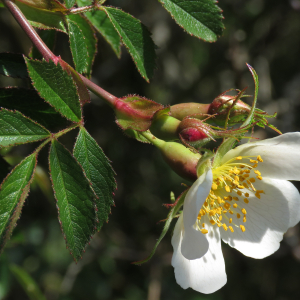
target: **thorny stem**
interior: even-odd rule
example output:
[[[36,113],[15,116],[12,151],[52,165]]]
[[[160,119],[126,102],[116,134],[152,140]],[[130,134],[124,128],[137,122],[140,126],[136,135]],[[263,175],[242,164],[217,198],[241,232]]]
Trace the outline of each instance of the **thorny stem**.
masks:
[[[34,29],[28,21],[17,5],[9,0],[2,0],[4,4],[12,14],[16,20],[25,32],[32,42],[42,55],[46,61],[53,60],[56,65],[62,59],[56,56],[47,46]],[[100,97],[107,101],[110,105],[114,107],[114,105],[118,98],[109,93],[85,77],[78,73],[81,78],[88,89]]]

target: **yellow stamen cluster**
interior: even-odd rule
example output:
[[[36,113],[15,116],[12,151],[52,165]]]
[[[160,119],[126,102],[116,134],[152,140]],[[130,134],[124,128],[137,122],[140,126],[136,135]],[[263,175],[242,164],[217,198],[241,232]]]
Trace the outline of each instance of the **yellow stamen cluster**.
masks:
[[[197,224],[200,231],[204,234],[208,233],[208,229],[205,229],[206,224],[201,222],[201,218],[204,216],[208,216],[210,224],[222,227],[225,231],[229,230],[234,233],[234,227],[239,229],[244,233],[246,229],[245,226],[241,224],[234,224],[232,216],[236,215],[237,223],[246,223],[247,219],[247,211],[244,205],[249,203],[250,194],[253,195],[259,199],[264,192],[263,190],[256,190],[253,184],[258,180],[262,180],[261,173],[256,169],[259,163],[263,163],[263,160],[259,154],[254,160],[253,157],[245,156],[239,156],[232,159],[220,166],[212,170],[213,174],[213,183],[209,194],[200,211],[199,211]],[[245,159],[249,160],[249,163],[237,162]]]

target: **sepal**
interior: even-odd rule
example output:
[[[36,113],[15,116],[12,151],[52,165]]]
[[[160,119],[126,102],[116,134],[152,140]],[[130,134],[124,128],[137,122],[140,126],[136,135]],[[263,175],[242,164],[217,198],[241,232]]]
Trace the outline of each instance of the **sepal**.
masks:
[[[149,129],[152,123],[153,118],[155,113],[160,110],[163,109],[163,105],[157,103],[151,100],[138,96],[133,95],[129,95],[129,96],[122,98],[117,99],[113,104],[116,115],[116,123],[124,130],[128,129],[132,129],[138,131],[145,131]]]

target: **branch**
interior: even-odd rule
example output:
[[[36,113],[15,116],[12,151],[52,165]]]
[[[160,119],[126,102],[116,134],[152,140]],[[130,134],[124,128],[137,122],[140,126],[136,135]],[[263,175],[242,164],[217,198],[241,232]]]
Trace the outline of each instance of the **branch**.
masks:
[[[16,20],[22,28],[46,61],[53,60],[55,64],[60,63],[64,69],[68,64],[63,61],[60,57],[55,55],[48,47],[40,37],[35,30],[28,21],[22,12],[16,4],[8,0],[2,0],[4,4],[12,14]],[[89,90],[105,100],[113,107],[118,98],[114,96],[83,76],[81,74],[77,73],[80,77]]]
[[[16,20],[39,51],[45,59],[47,61],[49,61],[49,59],[53,60],[55,62],[59,58],[55,56],[43,41],[34,29],[29,23],[28,21],[22,12],[16,4],[8,0],[2,0],[4,4],[12,14]]]

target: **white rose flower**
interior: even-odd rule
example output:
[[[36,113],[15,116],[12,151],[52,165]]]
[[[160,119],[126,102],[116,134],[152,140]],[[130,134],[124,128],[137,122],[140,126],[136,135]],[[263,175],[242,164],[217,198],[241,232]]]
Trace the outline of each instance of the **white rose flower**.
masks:
[[[221,249],[221,239],[247,256],[254,258],[263,258],[274,253],[278,248],[285,232],[300,221],[300,198],[298,190],[287,180],[300,180],[300,133],[296,132],[282,135],[274,138],[246,144],[237,147],[229,151],[223,158],[219,166],[213,167],[199,177],[189,190],[184,202],[183,212],[177,221],[172,239],[172,244],[174,251],[172,262],[175,272],[176,281],[184,289],[190,287],[195,290],[206,294],[214,292],[222,287],[227,281],[224,260]]]

